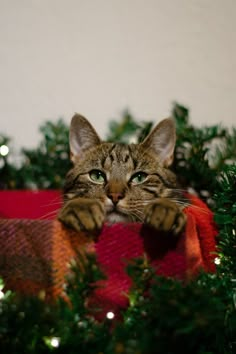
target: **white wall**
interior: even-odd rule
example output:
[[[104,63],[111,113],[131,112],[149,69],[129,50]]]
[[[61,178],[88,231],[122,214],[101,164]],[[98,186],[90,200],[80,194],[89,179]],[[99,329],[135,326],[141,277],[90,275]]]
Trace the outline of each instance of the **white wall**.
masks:
[[[110,119],[119,117],[124,108],[129,108],[137,118],[159,120],[169,115],[173,101],[176,100],[190,108],[192,122],[198,125],[222,122],[229,126],[235,123],[236,85],[236,0],[59,0],[0,0],[0,131],[13,137],[14,143],[19,146],[35,146],[39,140],[38,127],[47,119],[55,120],[61,116],[68,122],[75,111],[83,114],[89,118],[103,137],[107,131],[107,124]]]

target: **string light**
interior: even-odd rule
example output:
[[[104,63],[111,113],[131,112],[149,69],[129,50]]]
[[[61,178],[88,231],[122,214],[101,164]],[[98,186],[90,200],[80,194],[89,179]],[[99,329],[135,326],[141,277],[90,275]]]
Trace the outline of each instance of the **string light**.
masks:
[[[5,295],[4,292],[3,293],[0,289],[0,300],[2,300],[3,299]]]
[[[0,300],[2,300],[5,296],[4,292],[2,291],[4,287],[4,284],[1,278],[0,280]]]
[[[116,316],[115,315],[113,312],[109,311],[110,312],[107,312],[106,316],[108,319],[112,319]]]
[[[221,263],[221,259],[218,257],[217,257],[214,259],[214,263],[217,265],[219,265]]]
[[[60,338],[58,337],[45,337],[43,338],[46,344],[49,348],[58,348],[60,344]]]
[[[55,348],[58,348],[60,344],[60,338],[56,337],[52,337],[50,341],[51,346]]]
[[[1,145],[0,148],[0,155],[4,156],[8,155],[9,151],[9,150],[8,146],[4,145]]]
[[[129,144],[137,144],[138,142],[138,140],[136,136],[131,136],[129,139]]]

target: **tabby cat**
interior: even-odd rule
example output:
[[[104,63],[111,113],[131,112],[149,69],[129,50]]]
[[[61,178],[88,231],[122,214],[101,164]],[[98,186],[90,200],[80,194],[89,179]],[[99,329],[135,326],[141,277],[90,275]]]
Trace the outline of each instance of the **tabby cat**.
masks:
[[[92,125],[81,115],[75,114],[71,121],[70,132],[70,141],[71,159],[73,163],[73,167],[67,175],[64,190],[64,203],[58,215],[59,220],[68,226],[78,231],[99,232],[105,222],[111,223],[126,222],[140,222],[160,231],[172,233],[176,235],[182,231],[186,222],[185,215],[182,210],[185,205],[180,191],[177,187],[176,176],[168,169],[172,162],[176,139],[175,126],[173,120],[168,118],[161,121],[140,144],[127,144],[102,142]]]

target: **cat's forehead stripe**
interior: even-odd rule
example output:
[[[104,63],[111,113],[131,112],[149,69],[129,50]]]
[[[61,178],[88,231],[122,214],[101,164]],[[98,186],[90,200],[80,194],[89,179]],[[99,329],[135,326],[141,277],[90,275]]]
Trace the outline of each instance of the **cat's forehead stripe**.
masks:
[[[129,166],[135,170],[138,169],[145,169],[149,164],[149,158],[148,160],[146,155],[144,159],[143,158],[143,150],[140,150],[139,145],[133,144],[129,145],[119,143],[113,144],[112,145],[107,151],[107,155],[102,162],[103,169],[108,163],[108,165],[112,165],[113,163],[124,164],[129,164]]]
[[[123,144],[113,144],[113,145],[108,152],[108,156],[107,157],[110,161],[111,165],[113,162],[117,163],[115,162],[121,163],[119,162],[126,163],[131,159],[131,156],[130,151],[128,146]]]

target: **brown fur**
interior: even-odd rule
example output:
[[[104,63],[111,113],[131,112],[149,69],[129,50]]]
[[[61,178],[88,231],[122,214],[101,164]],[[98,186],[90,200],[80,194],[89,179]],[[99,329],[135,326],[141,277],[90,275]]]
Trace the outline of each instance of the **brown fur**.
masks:
[[[185,223],[185,216],[182,210],[185,205],[180,191],[177,187],[176,177],[168,168],[172,161],[175,144],[175,126],[171,119],[162,120],[141,144],[122,144],[102,142],[89,122],[83,117],[76,114],[72,119],[70,130],[70,138],[71,158],[74,165],[67,176],[64,191],[64,204],[58,215],[59,220],[76,230],[81,231],[97,232],[101,229],[104,222],[142,222],[158,230],[178,234],[183,230]]]

